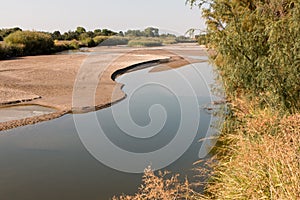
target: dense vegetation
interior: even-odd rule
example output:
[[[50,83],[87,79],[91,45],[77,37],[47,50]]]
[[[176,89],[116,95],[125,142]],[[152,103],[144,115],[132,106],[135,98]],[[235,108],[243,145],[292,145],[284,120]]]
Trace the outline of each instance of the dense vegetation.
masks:
[[[54,47],[54,43],[50,34],[42,33],[38,32],[22,31],[19,31],[12,33],[9,35],[4,39],[5,43],[9,46],[18,48],[20,49],[19,51],[24,55],[35,55],[39,54],[50,53],[53,47]]]
[[[62,34],[58,31],[54,31],[53,33],[49,33],[33,31],[23,31],[19,28],[5,29],[0,29],[0,41],[3,40],[5,41],[0,42],[0,59],[4,59],[12,57],[20,56],[35,55],[48,54],[57,52],[65,50],[76,49],[83,47],[92,47],[96,46],[104,40],[99,41],[94,38],[100,37],[104,37],[107,39],[112,36],[118,34],[108,29],[102,29],[104,30],[97,29],[93,31],[87,31],[82,27],[77,27],[76,31],[69,31]],[[119,44],[117,41],[115,44]],[[121,43],[124,44],[124,42]]]
[[[178,179],[160,179],[160,176],[149,176],[149,172],[146,172],[143,185],[135,197],[125,196],[119,199],[146,199],[150,196],[154,199],[300,199],[300,116],[299,112],[300,104],[300,2],[292,0],[234,0],[230,1],[220,0],[186,0],[190,5],[202,8],[203,17],[207,20],[207,34],[198,37],[202,44],[206,44],[211,51],[211,61],[216,67],[224,85],[228,101],[228,113],[220,135],[218,145],[214,148],[215,156],[211,162],[207,162],[208,169],[212,169],[205,183],[205,192],[201,195],[191,191],[189,185],[178,183]],[[207,171],[202,171],[203,167],[198,170],[207,176]]]
[[[17,27],[14,28],[6,29],[0,29],[0,41],[3,41],[5,37],[6,37],[10,34],[18,31],[22,31],[23,30]]]
[[[300,183],[299,179],[300,171],[300,117],[299,113],[300,105],[300,56],[300,2],[291,0],[278,1],[274,0],[265,1],[261,0],[253,0],[231,1],[215,0],[203,6],[203,14],[207,21],[208,28],[207,33],[208,47],[213,50],[212,60],[221,75],[228,99],[232,103],[228,106],[232,109],[223,127],[222,134],[219,140],[220,146],[216,148],[218,164],[214,165],[211,178],[206,190],[209,198],[220,199],[300,199]],[[192,5],[203,5],[204,1],[189,0]]]
[[[159,29],[155,28],[149,27],[142,31],[140,30],[129,30],[124,33],[121,30],[119,33],[106,29],[97,29],[93,31],[88,31],[83,27],[77,27],[75,31],[69,31],[62,34],[60,31],[54,31],[53,33],[49,33],[33,31],[23,31],[19,28],[5,29],[0,29],[0,59],[4,59],[19,56],[34,55],[54,53],[60,51],[78,49],[81,47],[94,47],[98,45],[104,46],[127,45],[133,47],[149,47],[188,42],[195,42],[195,40],[184,36],[175,37],[177,35],[169,34],[159,34]]]

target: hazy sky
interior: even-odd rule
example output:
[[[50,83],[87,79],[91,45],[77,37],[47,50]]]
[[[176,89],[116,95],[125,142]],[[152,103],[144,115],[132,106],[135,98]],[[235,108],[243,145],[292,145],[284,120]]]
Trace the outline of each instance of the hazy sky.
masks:
[[[162,30],[179,34],[184,34],[190,28],[204,28],[204,23],[200,16],[200,11],[196,8],[190,9],[190,7],[185,5],[185,0],[87,0],[83,1],[73,0],[6,0],[1,2],[0,11],[0,28],[5,28],[17,26],[29,30],[38,30],[51,31],[58,30],[63,31],[73,30],[78,26],[83,26],[89,30],[108,28],[115,31],[131,29],[142,29],[149,26],[159,27]]]

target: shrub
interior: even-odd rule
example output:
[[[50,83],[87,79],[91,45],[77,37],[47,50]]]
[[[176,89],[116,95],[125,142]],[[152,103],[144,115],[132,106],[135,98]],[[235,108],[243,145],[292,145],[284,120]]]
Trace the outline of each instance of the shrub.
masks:
[[[24,54],[23,49],[24,51],[24,46],[22,45],[7,45],[4,43],[2,44],[0,44],[0,59],[5,59],[18,56],[23,56]]]
[[[96,46],[96,44],[94,40],[90,37],[88,33],[82,33],[79,38],[80,40],[80,46],[85,47],[92,47]]]
[[[82,45],[82,46],[89,47],[95,47],[96,45],[96,44],[92,38],[89,37],[85,39],[80,41]]]
[[[6,37],[12,33],[19,31],[21,31],[23,30],[18,27],[14,27],[16,28],[2,29],[0,29],[0,41],[3,41],[5,37]]]
[[[51,52],[54,46],[54,42],[50,34],[43,33],[39,32],[25,31],[18,31],[16,32],[11,34],[5,38],[5,41],[7,45],[12,46],[16,46],[20,45],[24,46],[24,47],[23,51],[25,55],[29,55],[46,54]]]
[[[97,37],[93,38],[94,42],[98,45],[104,41],[110,38],[108,37],[110,36],[95,36]]]
[[[54,52],[57,52],[66,50],[70,50],[79,49],[80,46],[78,41],[77,40],[67,41],[61,41],[55,40],[55,45]]]

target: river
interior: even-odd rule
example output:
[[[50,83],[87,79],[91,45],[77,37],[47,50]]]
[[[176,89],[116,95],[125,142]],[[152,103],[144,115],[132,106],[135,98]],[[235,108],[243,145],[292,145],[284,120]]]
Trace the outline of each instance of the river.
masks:
[[[118,77],[116,81],[124,84],[123,91],[127,94],[127,98],[111,107],[91,113],[73,115],[69,114],[54,120],[0,132],[0,199],[19,200],[32,200],[36,199],[51,200],[55,199],[74,200],[95,200],[108,199],[115,195],[124,194],[134,194],[141,183],[142,173],[139,173],[141,168],[146,168],[149,164],[155,169],[167,170],[181,174],[183,178],[187,176],[192,179],[193,175],[193,163],[199,159],[199,150],[201,155],[205,155],[203,143],[198,141],[208,135],[213,118],[203,107],[211,103],[210,84],[214,83],[212,68],[207,62],[202,62],[175,69],[156,72],[152,72],[155,67],[152,67],[131,72]],[[126,157],[117,158],[113,150],[107,149],[102,161],[97,156],[92,154],[85,136],[99,132],[92,123],[96,118],[108,141],[126,152],[145,155],[143,162],[138,159],[134,161]],[[157,152],[170,144],[170,149],[163,151],[168,153],[147,158],[148,152]],[[173,140],[179,140],[172,146]],[[179,139],[188,140],[181,143]],[[184,136],[177,139],[177,135]],[[105,160],[108,156],[112,160]]]

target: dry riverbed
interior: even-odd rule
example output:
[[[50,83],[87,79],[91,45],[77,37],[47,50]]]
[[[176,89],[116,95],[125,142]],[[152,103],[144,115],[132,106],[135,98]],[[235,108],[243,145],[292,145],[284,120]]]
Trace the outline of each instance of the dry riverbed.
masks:
[[[201,61],[188,57],[192,55],[199,56],[206,56],[206,50],[192,43],[188,45],[175,45],[157,48],[136,49],[125,47],[98,47],[91,49],[91,54],[67,54],[27,57],[18,58],[9,60],[0,61],[0,110],[0,131],[56,118],[68,113],[89,111],[95,109],[100,109],[109,106],[113,103],[123,99],[125,96],[121,89],[121,85],[112,80],[111,76],[117,71],[128,67],[134,65],[146,62],[161,63],[159,67],[151,71],[157,72],[187,65],[187,64]],[[54,112],[44,114],[41,110],[42,115],[36,115],[12,116],[12,111],[8,116],[9,109],[17,105],[27,105],[41,106],[54,109]],[[32,110],[32,114],[40,112]],[[23,112],[14,112],[19,115]]]

